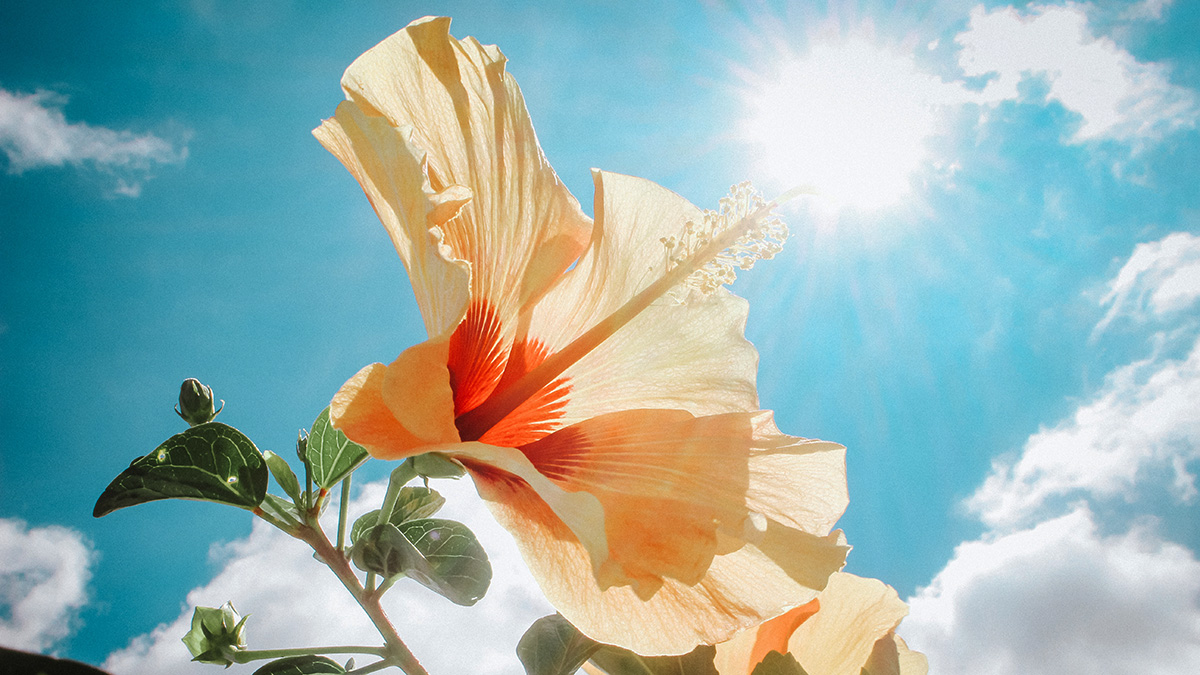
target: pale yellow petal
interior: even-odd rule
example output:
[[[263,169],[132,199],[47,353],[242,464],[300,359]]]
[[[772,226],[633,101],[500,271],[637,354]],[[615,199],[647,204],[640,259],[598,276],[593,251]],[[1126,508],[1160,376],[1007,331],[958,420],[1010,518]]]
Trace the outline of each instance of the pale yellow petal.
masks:
[[[750,467],[747,502],[750,509],[794,528],[818,534],[826,534],[841,516],[849,502],[846,479],[845,448],[838,443],[793,437],[779,432],[769,411],[762,411],[754,417],[756,448]]]
[[[777,452],[791,458],[825,457],[800,468],[818,468],[831,474],[825,477],[845,493],[841,446],[832,448],[779,434],[765,413],[732,413],[697,418],[682,410],[633,409],[599,416],[557,431],[521,448],[537,469],[567,490],[591,492],[604,506],[610,553],[598,576],[601,586],[629,584],[642,599],[654,594],[667,576],[690,586],[701,579],[719,550],[719,533],[742,542],[752,507],[771,519],[793,507],[800,511],[787,524],[817,536],[826,535],[846,504],[815,493],[811,505],[803,494],[791,495],[787,490],[834,489],[807,476],[773,473],[779,462],[769,463]],[[759,488],[756,494],[749,493],[752,474]],[[824,580],[812,581],[819,588]]]
[[[639,409],[602,415],[558,431],[521,448],[537,469],[567,490],[593,493],[603,506],[610,554],[599,572],[600,585],[631,585],[643,599],[654,593],[667,576],[692,585],[702,578],[718,549],[717,530],[740,533],[748,514],[745,496],[753,431],[749,414],[737,414],[696,418],[686,411]]]
[[[899,671],[900,675],[927,675],[929,669],[927,656],[919,652],[911,650],[903,639],[893,633],[891,637],[895,642],[897,647],[899,667]]]
[[[576,627],[597,641],[618,645],[646,655],[683,654],[702,642],[712,644],[814,598],[831,573],[842,566],[848,549],[839,531],[822,538],[775,525],[762,536],[761,547],[746,544],[715,556],[705,576],[692,586],[669,578],[648,601],[640,598],[630,586],[602,588],[595,579],[593,561],[574,533],[527,482],[467,459],[478,489],[499,522],[514,536],[523,556],[548,599]]]
[[[516,483],[531,491],[542,506],[548,509],[556,521],[565,528],[579,547],[584,551],[594,570],[608,557],[608,543],[605,528],[603,508],[595,496],[585,492],[572,492],[565,490],[539,472],[519,450],[472,442],[449,446],[446,451],[464,464],[470,471],[477,485],[496,481]]]
[[[430,185],[437,191],[457,184],[471,189],[473,199],[442,226],[446,243],[456,256],[472,263],[471,296],[492,306],[507,326],[522,306],[542,294],[584,250],[592,225],[543,156],[518,86],[505,69],[505,57],[493,46],[482,46],[472,38],[458,40],[449,35],[450,19],[429,17],[416,21],[363,54],[347,70],[341,83],[348,97],[369,114],[381,116],[393,127],[413,127],[413,144],[425,151]]]
[[[758,409],[755,387],[757,353],[744,336],[748,303],[722,289],[708,295],[693,294],[684,305],[664,297],[600,344],[565,372],[572,391],[561,420],[564,425],[617,410],[642,407],[683,409],[697,416]],[[595,176],[597,221],[591,246],[579,262],[535,309],[529,334],[552,351],[562,348],[661,276],[665,270],[665,249],[660,239],[681,232],[687,221],[701,218],[701,211],[678,195],[647,180],[597,171]]]
[[[751,627],[736,634],[729,639],[716,645],[714,660],[714,666],[720,675],[749,675],[752,671],[754,664],[751,660],[751,655],[755,650],[758,627]],[[763,623],[765,625],[780,618],[780,616]]]
[[[863,671],[868,675],[928,675],[928,660],[923,654],[910,650],[904,640],[893,632],[889,633],[877,641],[867,662],[863,667]]]
[[[875,579],[864,578],[840,572],[831,577],[828,585],[820,596],[821,609],[817,614],[798,628],[789,642],[789,649],[809,675],[858,675],[870,656],[877,641],[889,634],[909,611],[892,588]]]
[[[868,658],[861,668],[861,672],[867,675],[901,675],[897,639],[893,632],[890,631],[876,641]]]
[[[820,606],[819,599],[813,600],[765,622],[756,628],[752,628],[739,633],[729,640],[716,645],[714,664],[718,672],[724,675],[749,675],[755,666],[771,651],[788,653],[788,642],[797,627],[809,619],[818,611]]]
[[[470,267],[466,261],[456,259],[443,244],[441,227],[470,199],[470,191],[459,186],[448,186],[438,192],[431,188],[424,170],[424,152],[411,143],[411,127],[396,128],[380,117],[369,117],[352,102],[344,102],[338,106],[335,117],[324,121],[313,133],[324,146],[341,161],[358,181],[385,227],[409,273],[414,293],[429,335],[438,336],[454,328],[465,311],[469,297]]]

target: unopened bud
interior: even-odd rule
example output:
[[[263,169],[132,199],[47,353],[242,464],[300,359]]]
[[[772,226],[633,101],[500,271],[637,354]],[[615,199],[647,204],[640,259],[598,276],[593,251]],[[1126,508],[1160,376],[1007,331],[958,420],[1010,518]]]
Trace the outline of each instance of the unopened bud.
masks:
[[[300,429],[298,433],[296,445],[296,451],[299,458],[303,463],[307,463],[307,457],[308,435],[304,429]]]
[[[229,601],[219,608],[197,607],[194,612],[190,631],[181,639],[196,661],[228,666],[235,662],[234,657],[235,653],[246,649],[245,632],[245,624],[247,617],[240,617]]]
[[[175,409],[178,415],[188,422],[190,426],[194,426],[212,421],[223,407],[225,402],[221,401],[221,409],[216,409],[214,405],[214,396],[211,388],[192,378],[188,378],[182,383],[178,403]]]
[[[411,458],[414,469],[418,476],[425,478],[459,478],[465,474],[465,468],[456,460],[441,453],[431,452],[418,455]]]

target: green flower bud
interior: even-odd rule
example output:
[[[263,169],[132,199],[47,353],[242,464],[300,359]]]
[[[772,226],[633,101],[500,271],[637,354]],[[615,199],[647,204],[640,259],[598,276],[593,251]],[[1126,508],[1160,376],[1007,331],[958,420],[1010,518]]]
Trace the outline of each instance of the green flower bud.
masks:
[[[236,662],[233,657],[235,653],[246,649],[245,633],[244,628],[247,617],[240,617],[229,601],[219,608],[197,607],[194,612],[190,631],[181,639],[193,657],[193,661],[229,666]]]
[[[307,464],[307,456],[308,434],[304,429],[299,430],[296,445],[296,451],[301,462]]]
[[[418,476],[425,478],[459,478],[465,474],[465,468],[456,460],[441,453],[431,452],[411,457],[413,467]]]
[[[223,407],[225,401],[221,401],[221,409],[215,409],[212,389],[193,378],[188,378],[182,383],[179,398],[179,402],[175,409],[178,415],[188,422],[190,426],[194,426],[212,421]]]

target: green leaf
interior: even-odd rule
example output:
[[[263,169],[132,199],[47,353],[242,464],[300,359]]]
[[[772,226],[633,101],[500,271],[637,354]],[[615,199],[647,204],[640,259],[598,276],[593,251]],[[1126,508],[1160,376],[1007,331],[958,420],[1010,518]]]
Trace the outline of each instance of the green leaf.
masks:
[[[753,670],[751,675],[808,675],[792,654],[783,654],[772,649]]]
[[[475,536],[467,526],[456,521],[441,519],[421,519],[404,522],[399,529],[420,553],[426,565],[418,565],[406,573],[412,578],[457,604],[467,606],[473,605],[484,596],[490,584],[492,571],[486,552]]]
[[[350,551],[351,561],[361,570],[375,573],[387,578],[406,573],[423,562],[420,554],[396,526],[390,523],[369,528],[353,545]]]
[[[435,514],[445,504],[445,498],[434,490],[423,487],[404,487],[399,492],[398,498],[389,521],[394,525],[399,526],[410,520],[427,518]],[[376,509],[357,518],[351,527],[350,538],[352,542],[358,540],[362,534],[377,524],[380,510]]]
[[[389,521],[398,525],[407,521],[429,518],[438,512],[445,503],[445,498],[436,491],[426,487],[415,486],[402,488]]]
[[[211,422],[195,426],[170,438],[149,454],[133,461],[130,466],[113,480],[98,499],[93,512],[94,517],[101,517],[118,509],[160,499],[177,498],[216,502],[252,509],[262,501],[266,493],[268,469],[262,455],[250,439],[233,427],[217,422]]]
[[[363,447],[352,442],[343,433],[331,426],[328,406],[313,423],[307,443],[306,456],[312,468],[313,482],[321,488],[331,489],[370,457]]]
[[[638,655],[631,651],[610,645],[604,645],[590,658],[593,663],[609,675],[719,675],[714,663],[715,647],[707,645],[700,645],[687,654],[679,656],[663,656],[647,657]]]
[[[558,613],[537,619],[517,643],[516,652],[527,675],[573,675],[601,645],[581,633]]]
[[[270,451],[263,451],[263,457],[272,476],[288,496],[292,498],[294,503],[299,503],[301,491],[297,477],[287,462],[280,456]]]
[[[339,675],[347,672],[341,665],[329,658],[317,655],[304,655],[283,658],[268,663],[256,670],[252,675],[317,675],[330,674]]]
[[[367,528],[359,527],[360,532],[350,551],[351,560],[360,569],[387,577],[404,574],[459,605],[470,606],[482,598],[490,585],[492,570],[485,551],[468,527],[456,521],[440,519],[421,519],[404,522],[398,527],[391,522]],[[359,519],[369,518],[370,514]]]
[[[266,513],[287,524],[289,518],[297,523],[303,522],[304,519],[295,505],[281,497],[268,492],[259,506]]]

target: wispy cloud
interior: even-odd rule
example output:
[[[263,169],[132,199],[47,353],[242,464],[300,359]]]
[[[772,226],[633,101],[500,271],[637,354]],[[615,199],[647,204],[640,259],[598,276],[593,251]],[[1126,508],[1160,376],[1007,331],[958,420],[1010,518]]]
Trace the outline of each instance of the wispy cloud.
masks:
[[[41,652],[49,650],[70,634],[75,627],[79,610],[87,603],[87,585],[91,576],[91,565],[94,557],[91,545],[76,531],[58,526],[28,528],[24,521],[0,518],[0,645],[23,650]]]
[[[62,110],[67,101],[65,97],[43,89],[33,93],[11,92],[0,88],[0,146],[7,158],[9,174],[18,174],[34,169],[69,165],[77,167],[89,166],[114,175],[118,184],[112,189],[115,194],[132,197],[139,196],[142,185],[155,165],[180,163],[188,156],[184,140],[170,141],[150,133],[137,134],[127,130],[117,130],[90,125],[84,122],[68,122]]]
[[[311,549],[258,521],[249,537],[215,549],[215,555],[224,560],[224,567],[209,583],[188,593],[188,609],[171,622],[133,640],[128,647],[110,655],[103,666],[114,675],[196,673],[210,673],[213,667],[193,662],[179,639],[188,631],[192,605],[217,606],[231,599],[241,614],[253,614],[246,626],[251,649],[341,644],[379,644],[378,634],[333,575],[313,559]],[[525,567],[510,536],[493,520],[468,481],[439,481],[432,485],[447,497],[447,506],[438,516],[467,522],[486,548],[494,571],[493,583],[484,599],[469,609],[457,606],[414,583],[402,582],[389,592],[383,601],[401,636],[431,672],[463,672],[466,663],[470,672],[482,675],[523,675],[523,671],[515,655],[515,645],[526,628],[537,618],[553,612]],[[353,515],[379,507],[386,484],[368,484],[350,508]],[[261,663],[230,667],[230,674],[253,672]]]
[[[1158,241],[1139,244],[1132,255],[1109,285],[1109,290],[1102,300],[1110,309],[1094,330],[1094,337],[1102,332],[1118,317],[1129,316],[1138,322],[1152,318],[1162,318],[1190,307],[1200,298],[1200,237],[1186,232],[1176,232]]]
[[[1143,1],[1134,3],[1127,8],[1123,14],[1124,18],[1131,20],[1162,21],[1164,17],[1164,11],[1173,4],[1173,0],[1141,0]]]
[[[1195,127],[1200,108],[1194,91],[1170,83],[1168,65],[1142,62],[1108,38],[1094,34],[1088,24],[1087,5],[1070,3],[1064,6],[1030,6],[1025,13],[1010,6],[988,11],[979,6],[971,12],[968,28],[954,39],[961,48],[958,63],[967,77],[988,77],[986,86],[978,93],[977,102],[990,105],[1022,99],[1021,85],[1040,78],[1047,85],[1046,98],[1083,117],[1071,140],[1078,142],[1107,139],[1129,142],[1155,141],[1179,129]],[[1163,2],[1142,4],[1141,12],[1149,16],[1161,16]]]

